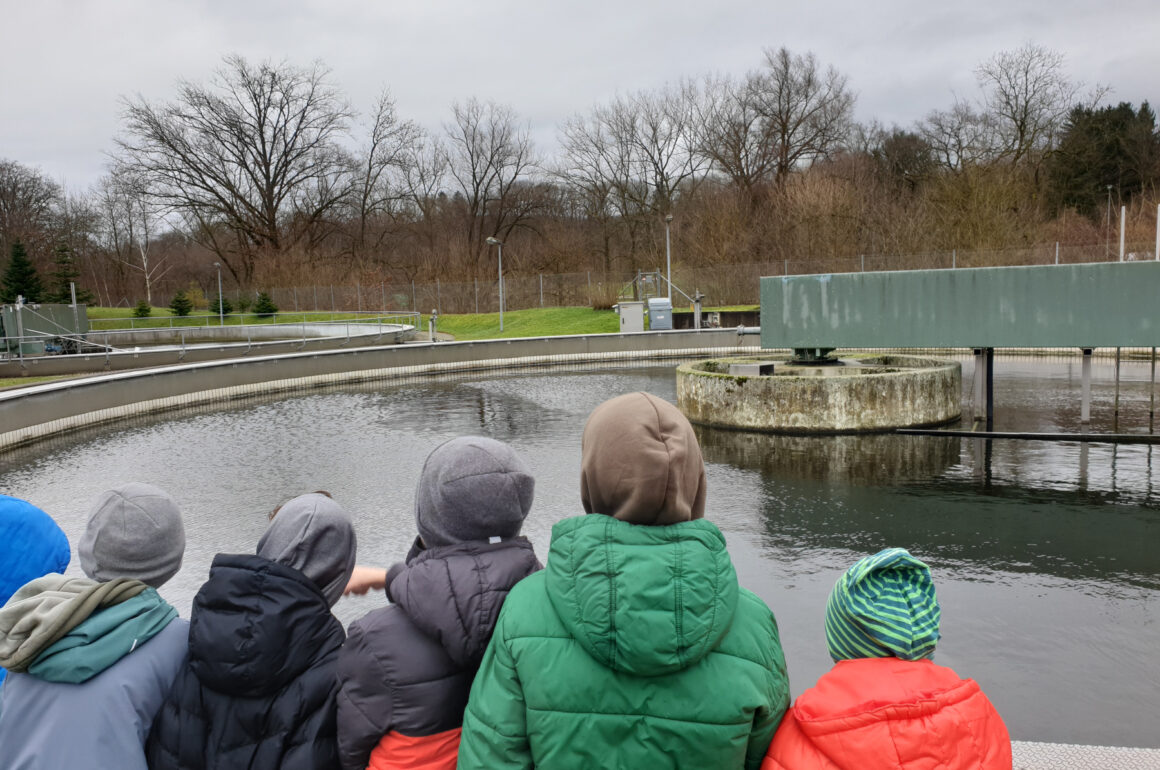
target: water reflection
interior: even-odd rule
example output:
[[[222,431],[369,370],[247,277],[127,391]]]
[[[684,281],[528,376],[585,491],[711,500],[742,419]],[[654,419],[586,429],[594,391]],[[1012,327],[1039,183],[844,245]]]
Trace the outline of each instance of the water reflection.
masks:
[[[754,470],[774,478],[858,485],[904,483],[909,480],[924,479],[940,475],[959,462],[962,441],[954,438],[901,437],[889,435],[790,436],[725,430],[700,426],[695,427],[706,460]]]

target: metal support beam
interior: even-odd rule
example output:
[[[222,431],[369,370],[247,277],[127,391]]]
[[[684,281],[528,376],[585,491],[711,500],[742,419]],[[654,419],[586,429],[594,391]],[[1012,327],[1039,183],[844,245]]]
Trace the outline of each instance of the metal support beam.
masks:
[[[986,350],[986,381],[985,385],[986,393],[986,431],[993,431],[994,427],[994,388],[993,378],[994,348],[988,347]]]
[[[1156,347],[1151,347],[1151,366],[1150,389],[1149,429],[1150,434],[1154,430],[1155,398],[1156,368]]]
[[[1120,396],[1121,355],[1121,348],[1117,346],[1115,356],[1115,370],[1114,374],[1115,386],[1114,400],[1113,427],[1114,432],[1118,430],[1118,423]]]
[[[1083,348],[1082,371],[1082,392],[1081,415],[1081,424],[1087,426],[1090,422],[1091,372],[1092,354],[1092,348]]]
[[[985,419],[985,390],[984,386],[986,362],[983,348],[974,348],[974,373],[973,377],[974,391],[974,409],[973,418],[977,421],[981,419]]]

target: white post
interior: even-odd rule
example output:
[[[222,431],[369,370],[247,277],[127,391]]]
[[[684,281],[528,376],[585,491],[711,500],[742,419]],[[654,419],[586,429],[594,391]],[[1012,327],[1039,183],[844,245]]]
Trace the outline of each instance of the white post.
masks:
[[[544,307],[543,290],[543,273],[539,274],[540,290],[540,303],[542,309]]]
[[[1124,261],[1125,257],[1125,236],[1126,214],[1126,206],[1121,206],[1120,229],[1120,262]]]
[[[952,249],[952,269],[957,269],[957,249]]]
[[[1160,203],[1157,207],[1156,228],[1156,235],[1154,255],[1154,260],[1160,261]]]
[[[499,301],[499,328],[502,333],[503,329],[504,295],[502,264],[502,242],[497,244],[498,260],[498,279]]]
[[[70,282],[70,286],[71,306],[74,325],[72,332],[79,336],[80,332],[79,327],[79,317],[76,298],[75,282]]]
[[[1059,263],[1059,242],[1057,241],[1055,245],[1055,264],[1058,265]]]

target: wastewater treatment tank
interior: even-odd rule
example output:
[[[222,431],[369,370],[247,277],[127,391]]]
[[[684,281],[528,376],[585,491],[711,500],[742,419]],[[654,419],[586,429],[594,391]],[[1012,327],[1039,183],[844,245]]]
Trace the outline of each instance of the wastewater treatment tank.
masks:
[[[961,364],[954,361],[891,354],[887,355],[861,355],[838,358],[791,359],[785,356],[711,359],[684,364],[677,369],[677,404],[693,423],[734,429],[793,434],[827,434],[884,432],[898,428],[937,425],[959,418],[961,411]]]

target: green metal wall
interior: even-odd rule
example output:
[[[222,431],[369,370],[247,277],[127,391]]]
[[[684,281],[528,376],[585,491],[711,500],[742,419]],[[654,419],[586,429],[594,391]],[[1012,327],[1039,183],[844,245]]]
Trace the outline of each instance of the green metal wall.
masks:
[[[1160,346],[1160,261],[837,274],[761,278],[761,344],[763,348],[812,347],[1052,347]]]

